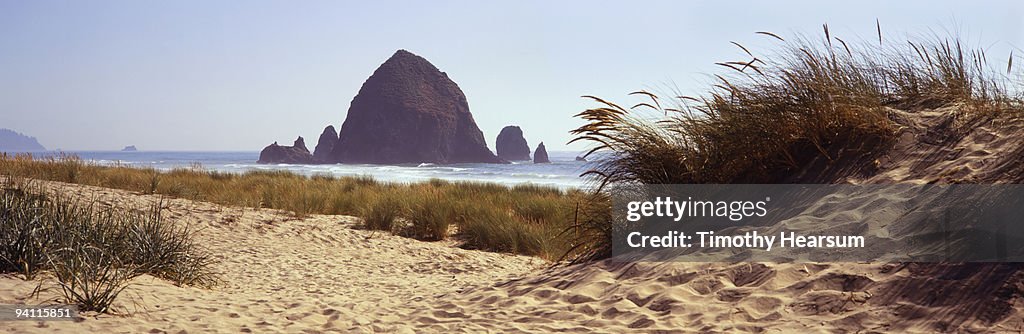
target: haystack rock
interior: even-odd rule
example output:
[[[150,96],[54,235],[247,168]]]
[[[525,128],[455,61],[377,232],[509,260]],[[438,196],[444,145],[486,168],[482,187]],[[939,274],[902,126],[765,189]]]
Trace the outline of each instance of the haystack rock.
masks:
[[[352,102],[346,118],[339,131],[339,139],[330,156],[330,162],[390,164],[405,163],[498,163],[503,162],[488,149],[482,133],[474,121],[465,96],[458,86],[442,72],[425,59],[404,50],[399,50],[379,67],[364,83]]]
[[[522,160],[530,160],[530,149],[523,135],[521,128],[517,126],[506,126],[501,130],[496,139],[496,148],[497,156],[502,159],[511,161]]]
[[[533,162],[536,163],[550,163],[547,151],[543,142],[541,142],[537,147],[534,153],[534,157]]]
[[[261,152],[258,162],[263,164],[276,163],[305,164],[313,163],[313,157],[305,145],[304,140],[300,135],[296,140],[292,146],[281,146],[276,142],[264,148]]]
[[[319,138],[313,153],[313,159],[315,163],[330,163],[330,155],[339,138],[338,133],[332,125],[328,125],[323,131]]]

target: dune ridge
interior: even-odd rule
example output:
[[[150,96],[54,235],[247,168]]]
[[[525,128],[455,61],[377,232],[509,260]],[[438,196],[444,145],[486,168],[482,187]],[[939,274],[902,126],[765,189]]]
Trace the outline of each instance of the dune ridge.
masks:
[[[535,315],[539,318],[558,319],[559,327],[547,327],[543,330],[571,329],[622,332],[627,330],[701,332],[913,332],[1019,332],[1024,328],[1021,299],[1024,294],[1024,272],[1018,263],[925,264],[921,263],[698,263],[619,262],[609,260],[560,268],[472,293],[453,303],[464,309],[482,310],[487,318]],[[847,184],[1018,183],[1024,180],[1024,139],[1019,134],[1024,122],[1018,115],[964,114],[960,105],[931,109],[889,110],[900,127],[897,141],[873,161],[847,161],[827,167],[817,163],[792,176],[792,180],[823,180]],[[836,207],[854,214],[872,210],[876,197],[850,198]],[[834,214],[836,210],[813,210],[804,219]],[[906,202],[914,198],[891,198],[887,201]],[[543,305],[548,314],[535,305]]]

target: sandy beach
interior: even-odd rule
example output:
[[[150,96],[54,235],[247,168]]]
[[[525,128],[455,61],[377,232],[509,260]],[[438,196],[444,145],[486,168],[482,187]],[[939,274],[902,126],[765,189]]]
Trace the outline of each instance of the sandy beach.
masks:
[[[646,332],[812,332],[865,331],[936,332],[945,329],[1017,331],[1022,323],[1018,274],[1013,267],[981,264],[962,266],[839,263],[827,264],[760,264],[620,263],[609,260],[585,265],[554,267],[537,258],[459,249],[453,242],[425,242],[356,228],[356,217],[317,215],[299,219],[286,212],[237,208],[179,199],[163,199],[168,219],[198,227],[198,240],[216,255],[223,284],[211,289],[182,287],[148,276],[137,278],[116,302],[118,314],[85,314],[84,321],[7,321],[0,324],[3,331],[20,333],[81,332],[139,333],[238,332],[438,332],[621,332],[635,330]],[[112,206],[142,205],[159,201],[161,197],[87,186],[45,182],[50,191],[73,192]],[[35,303],[59,297],[52,282],[38,298],[27,298],[38,283],[9,275],[0,277],[0,303]]]
[[[224,283],[212,289],[177,287],[168,282],[147,276],[136,279],[118,300],[119,315],[91,315],[83,322],[3,322],[2,331],[48,333],[57,330],[76,332],[299,332],[303,331],[350,332],[400,332],[422,326],[451,323],[461,319],[436,304],[451,295],[524,275],[544,265],[543,261],[533,258],[459,249],[446,242],[427,243],[383,233],[354,229],[355,218],[344,216],[313,216],[298,220],[283,211],[233,208],[178,199],[165,199],[165,219],[187,223],[198,229],[197,239],[221,261],[216,267]],[[76,193],[113,205],[145,205],[161,200],[156,196],[135,195],[124,191],[67,184],[47,183],[53,190]],[[38,299],[25,299],[38,283],[4,275],[0,280],[0,303],[34,303],[57,297],[60,291],[52,290]],[[467,324],[466,328],[482,328],[500,321],[485,319],[474,327]],[[406,314],[416,309],[432,310],[409,320]]]

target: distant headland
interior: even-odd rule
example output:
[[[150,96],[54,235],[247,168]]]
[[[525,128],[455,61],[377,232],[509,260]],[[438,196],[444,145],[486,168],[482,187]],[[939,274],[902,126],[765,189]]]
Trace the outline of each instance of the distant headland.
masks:
[[[21,152],[42,151],[46,151],[46,148],[39,143],[35,137],[28,136],[10,129],[0,128],[0,152]]]

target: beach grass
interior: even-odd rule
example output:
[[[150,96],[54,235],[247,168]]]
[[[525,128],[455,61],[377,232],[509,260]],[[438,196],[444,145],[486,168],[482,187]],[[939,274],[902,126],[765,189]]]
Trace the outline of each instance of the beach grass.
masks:
[[[757,32],[758,36],[778,43],[778,47],[763,55],[734,42],[746,59],[717,63],[723,68],[705,94],[690,96],[673,91],[668,99],[645,90],[631,93],[639,102],[630,106],[593,96],[584,96],[599,105],[575,115],[586,123],[573,131],[573,142],[589,143],[593,149],[587,153],[602,155],[596,166],[585,174],[595,186],[596,197],[620,186],[651,184],[809,183],[829,183],[852,173],[871,173],[878,155],[890,148],[900,132],[897,112],[952,107],[960,120],[972,117],[1018,117],[1023,113],[1021,76],[1014,77],[1012,52],[1004,63],[990,66],[987,59],[997,59],[996,55],[986,55],[983,48],[971,49],[955,37],[914,40],[891,40],[884,37],[878,24],[878,39],[854,44],[832,35],[825,24],[821,37],[785,39],[771,32]],[[587,232],[577,242],[582,259],[596,259],[610,256],[612,222],[601,200],[588,201],[592,211],[579,221],[579,228]]]
[[[113,302],[133,278],[146,274],[182,285],[209,287],[219,283],[218,275],[211,269],[215,264],[214,257],[194,242],[194,232],[187,227],[163,221],[160,203],[148,208],[126,208],[114,207],[48,190],[29,180],[7,177],[0,186],[0,272],[20,274],[27,279],[37,279],[44,273],[50,273],[59,286],[66,303],[77,305],[81,311],[109,312]]]
[[[578,190],[568,190],[532,185],[510,187],[498,184],[475,182],[452,182],[441,180],[408,184],[381,182],[368,177],[335,177],[327,175],[304,176],[284,171],[252,171],[238,174],[209,171],[197,166],[166,171],[122,166],[101,166],[70,155],[36,158],[26,154],[0,156],[0,175],[74,183],[133,191],[145,194],[157,194],[234,206],[279,209],[292,212],[297,218],[312,214],[351,215],[363,218],[364,228],[384,231],[428,241],[448,239],[460,240],[465,248],[530,255],[552,260],[561,259],[572,246],[565,232],[573,226],[573,211],[578,201],[585,200],[586,194]]]

